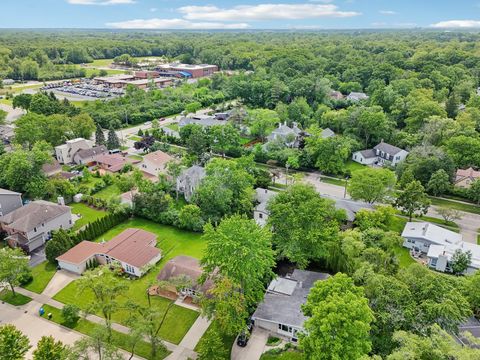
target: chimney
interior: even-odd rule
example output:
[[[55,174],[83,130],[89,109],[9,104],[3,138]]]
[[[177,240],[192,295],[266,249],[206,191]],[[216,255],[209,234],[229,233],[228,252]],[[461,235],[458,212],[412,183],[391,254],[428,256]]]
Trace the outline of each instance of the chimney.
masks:
[[[57,199],[58,206],[59,205],[65,206],[65,201],[63,197],[61,196],[60,195]]]

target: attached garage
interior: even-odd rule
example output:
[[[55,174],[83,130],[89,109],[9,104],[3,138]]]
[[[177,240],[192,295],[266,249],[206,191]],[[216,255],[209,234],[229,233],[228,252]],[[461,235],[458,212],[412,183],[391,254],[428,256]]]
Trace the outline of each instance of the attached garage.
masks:
[[[60,268],[81,275],[86,269],[86,265],[88,261],[95,257],[97,253],[101,252],[102,247],[101,244],[96,243],[88,241],[83,241],[56,259]]]

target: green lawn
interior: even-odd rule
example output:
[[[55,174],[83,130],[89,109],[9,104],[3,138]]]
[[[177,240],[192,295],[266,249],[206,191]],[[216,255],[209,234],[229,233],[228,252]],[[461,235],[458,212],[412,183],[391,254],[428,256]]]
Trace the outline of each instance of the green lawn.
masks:
[[[178,123],[171,123],[166,126],[166,127],[170,129],[178,132],[179,131],[179,127]]]
[[[139,142],[137,141],[140,141],[142,138],[140,136],[136,135],[132,135],[127,138],[130,140]]]
[[[47,261],[46,261],[32,268],[33,281],[23,286],[24,288],[28,290],[36,293],[41,294],[52,278],[56,272],[56,266]]]
[[[442,206],[443,207],[471,213],[480,214],[480,206],[478,206],[473,204],[469,204],[461,203],[444,199],[440,199],[431,197],[430,198],[432,205]]]
[[[146,290],[149,284],[153,283],[160,270],[168,260],[178,255],[189,255],[197,258],[201,258],[206,245],[199,234],[184,231],[168,226],[157,224],[147,220],[135,218],[127,221],[115,227],[111,230],[96,240],[109,240],[123,231],[128,228],[140,228],[154,233],[158,235],[158,246],[163,252],[161,261],[147,274],[140,279],[134,280],[123,280],[129,284],[129,289],[121,302],[130,299],[142,304],[147,304]],[[160,332],[160,336],[166,340],[178,344],[199,315],[198,312],[174,305],[168,314],[163,328]],[[72,282],[53,297],[57,300],[64,303],[70,303],[75,304],[81,307],[92,301],[93,297],[92,293],[85,293],[80,296],[77,290],[75,282]],[[152,300],[153,305],[158,308],[158,311],[164,311],[169,303],[168,299],[160,297],[153,297]],[[128,311],[119,311],[113,317],[114,321],[124,324],[128,316]]]
[[[219,331],[220,336],[222,340],[223,346],[226,352],[227,356],[224,360],[229,360],[231,357],[231,350],[234,342],[236,338],[236,336],[234,336],[223,334]],[[215,326],[216,326],[215,322],[212,322],[209,327],[200,340],[195,348],[195,351],[198,351],[201,345],[205,340],[208,334],[214,331],[215,331]]]
[[[366,166],[358,163],[352,160],[348,160],[345,167],[347,171],[348,170],[349,170],[351,174],[359,170],[365,169]]]
[[[13,293],[9,290],[4,291],[0,293],[0,301],[2,301],[10,304],[15,306],[19,306],[24,305],[28,303],[33,300],[30,297],[23,295],[17,292],[14,297]]]
[[[345,185],[345,180],[333,178],[326,177],[322,177],[319,179],[323,182],[330,184],[344,187]]]
[[[427,216],[420,216],[422,217],[414,218],[414,221],[425,221],[433,223],[448,229],[455,232],[459,232],[459,225],[454,222],[450,221],[447,223],[442,219],[435,218]]]
[[[113,184],[106,187],[100,191],[94,194],[93,196],[109,201],[107,200],[117,197],[121,195],[121,192],[117,185]]]
[[[60,309],[44,304],[43,307],[45,311],[44,317],[47,318],[47,314],[51,312],[52,316],[51,321],[77,331],[86,335],[92,335],[100,325],[91,322],[82,318],[74,325],[65,323]],[[128,335],[115,331],[113,331],[112,344],[129,352],[131,352],[127,345],[128,343]],[[149,358],[151,347],[147,342],[143,341],[136,345],[135,354],[144,358]],[[168,350],[158,355],[158,359],[162,359],[168,356],[170,352]]]
[[[72,209],[72,213],[76,214],[80,214],[81,216],[74,224],[73,230],[77,230],[81,228],[85,225],[94,221],[106,215],[106,211],[91,208],[83,203],[73,203],[69,205]]]

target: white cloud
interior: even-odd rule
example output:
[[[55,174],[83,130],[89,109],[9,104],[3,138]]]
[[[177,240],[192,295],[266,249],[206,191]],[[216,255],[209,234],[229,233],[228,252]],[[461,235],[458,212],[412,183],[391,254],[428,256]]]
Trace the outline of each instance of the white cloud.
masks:
[[[150,12],[155,12],[159,9],[156,8],[150,8]]]
[[[379,13],[383,15],[396,15],[397,13],[397,12],[390,10],[380,10]]]
[[[232,23],[210,22],[192,22],[188,20],[175,18],[173,19],[166,19],[154,18],[152,19],[137,19],[120,22],[114,22],[105,24],[109,27],[124,29],[192,29],[190,30],[199,29],[244,29],[249,28],[249,24],[245,23]]]
[[[240,21],[263,20],[271,20],[286,19],[290,20],[327,17],[334,18],[352,17],[360,15],[360,13],[351,11],[340,11],[336,5],[330,4],[316,4],[312,3],[294,4],[283,4],[278,4],[239,5],[231,8],[219,8],[215,6],[185,6],[178,9],[185,19],[192,20],[217,21]]]
[[[67,0],[69,4],[78,5],[110,5],[129,4],[133,4],[137,1],[133,0]]]
[[[476,20],[449,20],[447,21],[443,21],[433,24],[430,25],[430,27],[437,28],[480,28],[480,21]]]

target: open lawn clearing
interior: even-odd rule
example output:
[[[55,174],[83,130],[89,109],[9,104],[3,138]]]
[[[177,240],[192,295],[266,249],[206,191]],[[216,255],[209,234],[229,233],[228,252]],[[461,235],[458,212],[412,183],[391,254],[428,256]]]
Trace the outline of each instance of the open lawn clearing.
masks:
[[[344,187],[345,185],[345,180],[344,180],[337,178],[326,177],[322,176],[321,178],[320,176],[320,181],[325,183],[335,185]]]
[[[414,221],[425,221],[433,223],[448,229],[455,232],[459,232],[459,225],[452,221],[450,221],[447,223],[442,219],[426,216],[420,216],[422,217],[414,218]]]
[[[227,356],[224,360],[227,360],[231,358],[231,352],[233,344],[235,340],[236,336],[234,336],[223,334],[218,329],[218,333],[219,333],[222,340],[223,346],[226,352]],[[198,352],[201,345],[205,340],[205,339],[208,335],[209,334],[215,331],[216,323],[214,322],[213,321],[205,332],[200,340],[197,344],[194,350]]]
[[[16,291],[15,296],[14,296],[12,291],[8,290],[3,290],[5,291],[0,292],[0,301],[16,306],[19,306],[24,305],[28,303],[33,300],[29,297],[24,295],[17,292]]]
[[[166,127],[170,129],[178,132],[179,131],[179,127],[178,123],[170,123],[172,124],[168,124]]]
[[[176,228],[155,223],[144,219],[135,218],[118,225],[96,240],[109,240],[128,228],[140,228],[158,235],[158,246],[162,251],[162,260],[147,274],[138,280],[122,280],[128,283],[129,289],[124,298],[120,302],[131,300],[137,303],[146,305],[148,301],[146,294],[146,290],[154,281],[160,270],[168,260],[178,255],[187,255],[201,259],[206,245],[199,234],[183,231]],[[200,314],[198,312],[174,305],[168,314],[164,325],[159,335],[167,341],[178,344]],[[92,301],[93,297],[92,293],[85,293],[79,296],[75,280],[54,296],[54,299],[66,304],[75,304],[81,307]],[[164,311],[171,301],[162,297],[151,297],[152,303],[159,311]],[[128,316],[128,311],[119,311],[113,316],[113,320],[124,325]]]
[[[130,140],[135,141],[137,142],[141,140],[141,137],[137,135],[132,135],[127,138]]]
[[[449,200],[445,199],[441,199],[433,197],[429,197],[432,203],[432,205],[440,206],[446,208],[448,208],[471,213],[480,214],[480,206],[479,206],[472,204],[463,203]]]
[[[63,318],[60,309],[59,309],[46,304],[43,307],[45,311],[44,318],[49,319],[45,314],[52,313],[52,317],[51,321],[89,336],[93,335],[96,329],[101,328],[101,326],[91,322],[82,318],[74,325],[66,323]],[[112,331],[113,335],[112,343],[116,346],[130,353],[131,350],[128,346],[128,335],[116,331]],[[137,344],[134,353],[137,355],[145,358],[149,358],[151,347],[147,342],[142,341]],[[169,355],[170,352],[168,350],[158,355],[160,355],[157,359],[162,359]]]
[[[73,203],[68,205],[72,208],[72,213],[81,215],[81,217],[76,221],[74,225],[73,230],[77,230],[81,228],[85,225],[105,216],[106,212],[102,210],[98,210],[90,207],[83,203]]]
[[[117,185],[113,184],[106,187],[93,195],[95,197],[100,198],[107,201],[113,198],[117,197],[121,195],[121,192]]]
[[[350,170],[350,174],[352,174],[357,171],[362,170],[366,168],[366,166],[358,163],[352,160],[348,160],[345,166],[346,170]]]
[[[32,268],[32,274],[33,280],[29,283],[23,286],[23,288],[36,293],[41,294],[44,290],[56,272],[56,266],[47,261],[46,261]]]

